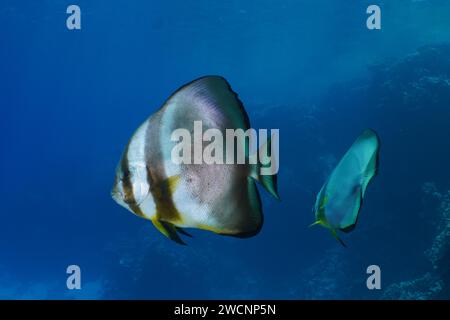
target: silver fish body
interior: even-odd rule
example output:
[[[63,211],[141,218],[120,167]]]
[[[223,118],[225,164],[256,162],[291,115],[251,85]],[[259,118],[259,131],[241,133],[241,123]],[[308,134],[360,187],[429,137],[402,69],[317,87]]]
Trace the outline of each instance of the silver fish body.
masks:
[[[208,76],[196,80],[184,86],[175,92],[156,113],[151,116],[139,127],[130,140],[123,154],[116,171],[116,178],[112,193],[113,198],[121,205],[140,217],[151,220],[157,229],[176,242],[183,243],[177,232],[186,233],[182,228],[195,228],[207,230],[220,234],[247,237],[257,234],[261,228],[263,221],[261,201],[255,182],[258,177],[258,164],[208,164],[204,162],[196,164],[177,164],[172,161],[171,154],[177,142],[170,139],[174,130],[182,128],[194,133],[194,121],[202,121],[203,130],[216,129],[224,133],[226,129],[249,129],[250,125],[248,117],[243,106],[225,79],[217,76]],[[276,192],[276,175],[270,179],[272,193]],[[194,150],[194,140],[191,148]]]
[[[346,232],[351,231],[355,227],[365,194],[368,185],[376,175],[378,171],[380,142],[377,134],[372,129],[365,129],[358,137],[349,149],[344,155],[323,186],[317,196],[314,209],[316,220],[315,224],[319,224],[329,229],[336,238],[344,245],[344,244],[337,234],[337,229]]]

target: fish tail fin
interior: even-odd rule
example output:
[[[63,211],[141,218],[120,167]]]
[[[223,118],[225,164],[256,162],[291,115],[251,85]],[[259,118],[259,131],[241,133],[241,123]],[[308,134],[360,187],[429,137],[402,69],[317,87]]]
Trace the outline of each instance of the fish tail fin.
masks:
[[[337,233],[336,230],[330,227],[329,229],[332,234],[338,242],[340,242],[343,247],[347,247],[345,243],[340,238]]]
[[[177,228],[172,224],[164,221],[162,221],[156,218],[151,219],[151,220],[153,224],[158,230],[159,231],[168,238],[182,245],[186,245],[186,243],[182,241],[180,237],[177,232]]]
[[[270,194],[278,200],[280,200],[280,197],[278,193],[277,186],[277,173],[271,174],[261,174],[263,168],[271,165],[270,161],[279,161],[274,157],[277,155],[272,155],[268,156],[268,151],[271,150],[271,138],[269,137],[265,143],[259,148],[258,157],[259,160],[256,165],[254,165],[252,170],[251,177],[258,181]]]
[[[280,197],[277,190],[277,178],[276,174],[272,175],[259,175],[259,176],[258,180],[269,193],[278,200],[280,200]]]

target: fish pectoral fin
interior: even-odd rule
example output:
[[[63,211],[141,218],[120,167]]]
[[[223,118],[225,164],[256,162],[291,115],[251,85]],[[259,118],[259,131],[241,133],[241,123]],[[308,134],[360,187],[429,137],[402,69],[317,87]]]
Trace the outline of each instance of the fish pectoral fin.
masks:
[[[154,188],[154,192],[157,192],[158,196],[162,196],[166,194],[172,195],[175,191],[178,185],[180,179],[180,175],[175,175],[167,178],[157,183],[155,187]]]
[[[164,182],[167,186],[170,193],[171,194],[173,194],[175,191],[180,179],[180,175],[173,175],[175,176],[168,177],[168,178],[164,180]]]
[[[319,225],[323,226],[328,229],[329,229],[331,233],[339,243],[341,243],[342,246],[347,247],[345,243],[341,240],[335,229],[328,224],[322,220],[317,220],[317,221],[309,225],[309,227],[316,226],[314,225]]]
[[[317,220],[317,221],[309,225],[308,227],[311,227],[317,225],[322,225],[323,224],[321,220]]]
[[[156,218],[150,220],[152,221],[152,222],[155,227],[164,235],[168,238],[182,245],[186,245],[186,243],[182,241],[180,237],[177,232],[177,228],[172,224],[168,222],[162,221]]]
[[[335,229],[331,227],[328,228],[337,241],[341,243],[342,246],[347,247],[345,243],[341,240],[337,233]]]
[[[329,197],[325,194],[322,199],[321,203],[320,204],[320,208],[318,209],[325,209],[325,207],[328,203],[329,201]]]

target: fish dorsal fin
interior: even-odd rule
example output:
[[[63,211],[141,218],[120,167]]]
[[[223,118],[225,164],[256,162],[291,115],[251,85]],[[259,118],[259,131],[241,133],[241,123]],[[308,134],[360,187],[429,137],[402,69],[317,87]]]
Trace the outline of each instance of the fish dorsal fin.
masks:
[[[180,123],[180,117],[188,118],[189,121],[196,120],[203,120],[206,126],[210,125],[220,129],[224,125],[228,128],[239,128],[246,129],[250,127],[249,118],[242,104],[237,95],[231,88],[226,79],[220,76],[206,76],[195,80],[185,85],[176,91],[166,102],[164,106],[166,112],[175,123]],[[169,120],[167,116],[162,121]]]
[[[224,136],[227,129],[241,129],[245,131],[250,128],[250,124],[248,116],[242,104],[237,95],[231,88],[227,81],[223,77],[217,76],[206,76],[193,81],[177,90],[165,103],[160,111],[161,115],[160,143],[162,147],[162,152],[163,158],[168,159],[171,155],[172,150],[177,142],[167,143],[167,137],[171,137],[173,133],[176,129],[183,129],[189,131],[190,133],[195,132],[195,125],[201,124],[203,132],[209,129],[215,129],[220,131]],[[177,170],[170,169],[171,174]],[[227,157],[224,152],[223,156]]]

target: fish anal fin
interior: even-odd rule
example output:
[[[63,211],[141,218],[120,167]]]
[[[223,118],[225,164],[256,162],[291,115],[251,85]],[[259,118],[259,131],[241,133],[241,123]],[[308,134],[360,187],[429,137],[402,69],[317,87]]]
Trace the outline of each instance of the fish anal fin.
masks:
[[[156,218],[151,219],[151,220],[153,224],[158,230],[159,231],[168,238],[182,245],[186,245],[181,239],[177,232],[177,231],[176,227],[172,224],[164,221],[162,221]]]
[[[228,230],[221,229],[217,227],[212,226],[205,224],[199,224],[195,227],[201,230],[209,231],[218,234],[227,234],[228,232]]]

